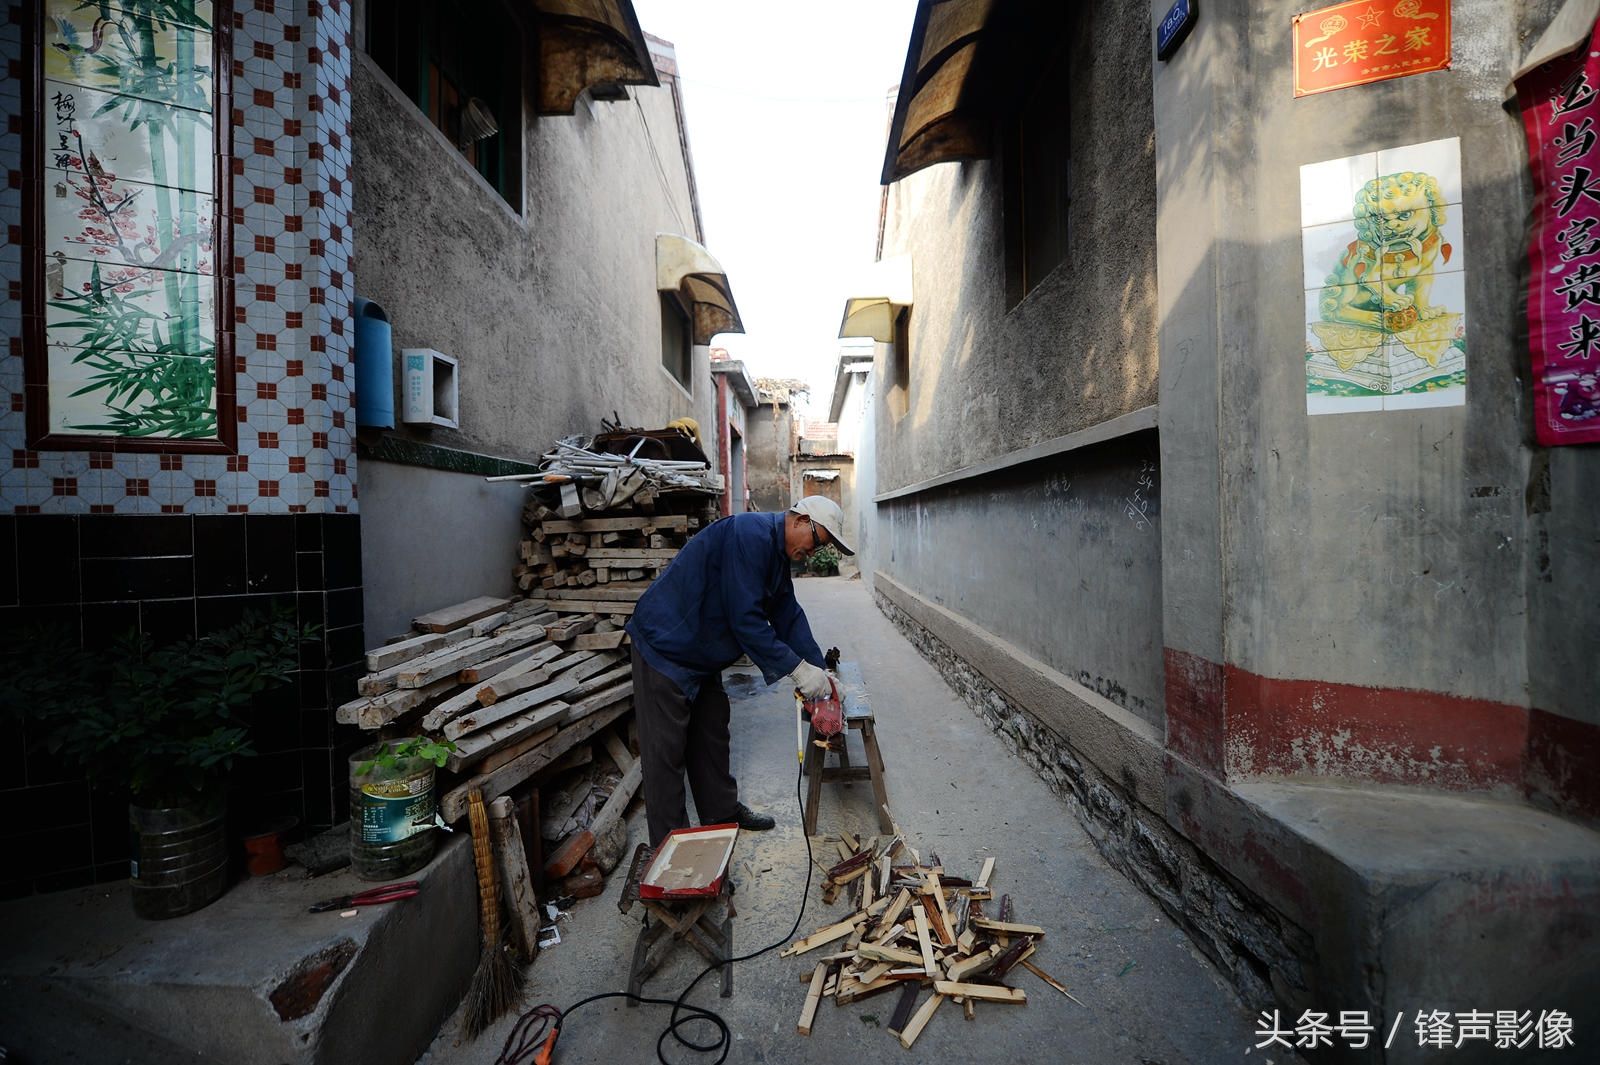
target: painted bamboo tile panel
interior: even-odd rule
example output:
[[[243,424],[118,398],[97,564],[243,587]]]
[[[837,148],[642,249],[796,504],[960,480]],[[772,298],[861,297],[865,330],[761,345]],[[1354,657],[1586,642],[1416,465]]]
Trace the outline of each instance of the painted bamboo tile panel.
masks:
[[[44,11],[44,258],[51,433],[209,440],[217,437],[215,271],[214,85],[211,0],[45,0]]]

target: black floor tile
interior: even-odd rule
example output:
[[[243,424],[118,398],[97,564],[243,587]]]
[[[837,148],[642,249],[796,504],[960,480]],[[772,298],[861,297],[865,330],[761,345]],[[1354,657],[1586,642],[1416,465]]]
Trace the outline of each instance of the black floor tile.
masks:
[[[362,626],[357,625],[349,627],[329,630],[327,636],[328,661],[330,668],[336,669],[357,663],[365,663],[365,650]]]
[[[13,801],[5,805],[8,815],[0,826],[0,838],[31,832],[90,825],[91,820],[91,804],[87,781],[77,780],[42,786],[22,788]]]
[[[331,629],[363,624],[364,619],[363,590],[359,587],[331,591],[327,593],[327,626]]]
[[[39,876],[90,866],[93,861],[91,832],[89,824],[83,824],[35,832],[17,838],[9,843],[15,853],[23,855],[23,861]]]
[[[123,558],[192,555],[194,548],[192,515],[88,515],[80,519],[80,550],[83,558]]]
[[[0,516],[0,606],[12,606],[17,601],[16,516],[8,514]]]
[[[323,541],[325,584],[330,589],[360,586],[361,582],[361,545],[358,515],[323,515]]]
[[[319,552],[299,552],[296,557],[297,587],[301,592],[320,591],[324,587],[323,562],[323,553]]]
[[[247,515],[245,519],[247,532],[247,587],[251,593],[294,591],[297,578],[295,515]]]
[[[321,552],[323,548],[322,527],[323,514],[302,514],[295,516],[296,540],[296,550],[303,552]]]
[[[135,602],[104,602],[85,604],[82,613],[82,637],[84,646],[94,651],[110,647],[131,632],[137,632],[141,629],[139,604]],[[192,614],[192,601],[185,601],[190,603],[190,609]]]
[[[40,893],[60,891],[89,886],[95,882],[93,867],[84,867],[76,869],[36,877],[34,881],[34,889]]]
[[[17,518],[16,525],[18,572],[17,602],[24,605],[79,602],[78,518],[69,516],[32,515]]]
[[[191,598],[146,601],[140,604],[140,626],[142,631],[158,643],[163,644],[193,638],[196,630],[195,623],[196,611],[195,600]]]
[[[82,562],[84,599],[90,602],[138,599],[192,597],[194,593],[193,559],[187,556],[98,559],[86,559]]]
[[[244,516],[195,516],[194,523],[196,594],[204,596],[239,594],[246,593],[246,521]]]

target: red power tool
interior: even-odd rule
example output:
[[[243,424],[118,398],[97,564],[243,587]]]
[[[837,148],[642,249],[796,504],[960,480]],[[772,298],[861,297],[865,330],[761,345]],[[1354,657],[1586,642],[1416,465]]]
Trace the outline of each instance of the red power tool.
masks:
[[[830,739],[840,734],[844,729],[843,710],[843,698],[836,683],[830,676],[830,693],[826,696],[810,700],[797,698],[801,704],[802,712],[809,720],[819,735],[824,739]]]

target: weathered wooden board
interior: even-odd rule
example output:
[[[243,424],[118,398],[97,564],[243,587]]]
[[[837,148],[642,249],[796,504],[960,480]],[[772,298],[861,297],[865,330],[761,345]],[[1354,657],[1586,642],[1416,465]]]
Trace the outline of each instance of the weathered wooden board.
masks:
[[[523,755],[490,772],[480,773],[463,781],[444,795],[440,803],[441,816],[448,823],[454,823],[466,816],[469,792],[479,788],[484,795],[498,797],[520,784],[533,774],[559,758],[575,745],[589,738],[629,709],[629,704],[620,704],[595,713],[583,720],[561,729],[554,737]]]
[[[486,596],[480,596],[462,603],[423,614],[413,619],[413,627],[422,632],[444,632],[463,626],[481,618],[504,610],[513,601],[509,598]]]

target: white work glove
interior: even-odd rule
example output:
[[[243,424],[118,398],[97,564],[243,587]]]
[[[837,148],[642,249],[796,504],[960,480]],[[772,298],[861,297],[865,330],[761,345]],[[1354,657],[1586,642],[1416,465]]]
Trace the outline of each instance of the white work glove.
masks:
[[[831,687],[828,675],[824,670],[803,660],[789,676],[795,687],[806,700],[822,698],[831,694]]]

